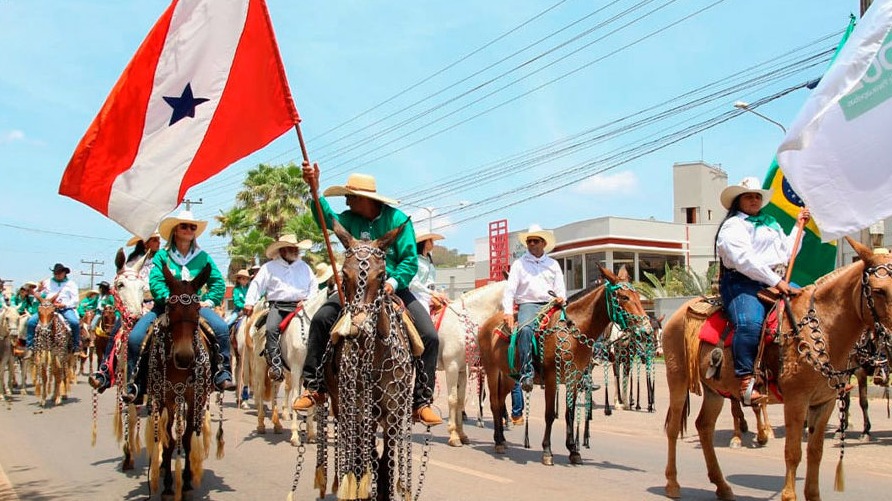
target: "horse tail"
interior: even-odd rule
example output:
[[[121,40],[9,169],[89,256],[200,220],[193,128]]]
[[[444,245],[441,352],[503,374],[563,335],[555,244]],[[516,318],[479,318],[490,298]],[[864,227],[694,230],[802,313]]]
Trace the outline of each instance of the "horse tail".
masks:
[[[687,430],[687,423],[690,413],[690,393],[688,393],[685,398],[685,402],[682,408],[680,420],[680,436],[683,438]],[[666,413],[666,417],[664,423],[664,432],[668,432],[670,421],[673,415],[671,411]]]

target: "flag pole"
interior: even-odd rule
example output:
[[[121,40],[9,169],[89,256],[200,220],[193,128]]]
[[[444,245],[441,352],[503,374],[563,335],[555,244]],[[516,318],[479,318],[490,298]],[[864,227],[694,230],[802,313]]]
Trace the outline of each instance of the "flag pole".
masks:
[[[329,235],[323,211],[322,210],[318,192],[318,177],[316,182],[310,184],[310,189],[316,211],[317,211],[320,226],[323,234],[323,238],[332,269],[338,295],[342,305],[346,304],[345,298],[337,268],[334,252],[329,239]],[[300,126],[299,122],[294,124],[303,158],[305,162],[310,163],[309,157]]]
[[[797,223],[797,231],[795,239],[791,257],[785,273],[785,280],[789,285],[791,277],[794,264],[798,253],[804,230],[805,222],[800,219]]]

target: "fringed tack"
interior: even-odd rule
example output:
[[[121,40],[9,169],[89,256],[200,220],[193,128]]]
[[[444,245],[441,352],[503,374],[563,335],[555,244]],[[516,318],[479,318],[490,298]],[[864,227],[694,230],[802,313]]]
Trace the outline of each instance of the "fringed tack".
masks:
[[[97,425],[97,421],[95,418],[92,420],[91,433],[91,447],[95,447],[95,446],[97,439],[98,428]]]
[[[196,488],[201,486],[201,482],[203,474],[203,462],[206,456],[203,452],[201,437],[193,434],[191,438],[190,450],[189,457],[190,469],[193,483]]]
[[[367,499],[370,497],[371,483],[371,472],[368,468],[361,478],[358,483],[357,490],[357,494],[358,499]]]
[[[113,414],[113,429],[115,437],[117,443],[121,443],[123,439],[123,424],[121,410],[121,405],[120,403],[115,406],[115,410]]]
[[[222,425],[222,420],[219,424],[218,429],[216,435],[217,446],[216,455],[216,459],[222,459],[225,453],[224,451],[225,443],[223,430]]]
[[[137,429],[137,422],[138,418],[135,405],[129,403],[128,408],[128,432],[129,436],[127,437],[131,453],[134,455],[138,454],[141,448],[140,439]]]
[[[211,438],[211,425],[210,414],[208,411],[205,415],[204,420],[202,426],[202,432],[204,457],[206,458],[210,456]]]
[[[155,437],[154,432],[154,417],[150,417],[146,424],[145,431],[145,441],[147,454],[149,458],[152,458],[155,449],[157,437]]]
[[[321,465],[316,467],[314,481],[314,488],[319,490],[319,498],[321,499],[325,498],[326,494],[326,476],[324,468]]]
[[[173,452],[176,456],[175,464],[174,487],[174,495],[176,500],[182,500],[182,489],[183,485],[182,470],[183,469],[182,460],[178,451]]]
[[[343,476],[337,494],[338,498],[344,500],[352,500],[357,499],[358,489],[357,480],[355,474],[351,471]]]
[[[294,491],[290,491],[287,496],[286,499],[286,501],[294,501]]]
[[[843,463],[843,455],[841,454],[838,462],[836,468],[834,484],[834,491],[839,492],[844,492],[845,488],[844,468]]]

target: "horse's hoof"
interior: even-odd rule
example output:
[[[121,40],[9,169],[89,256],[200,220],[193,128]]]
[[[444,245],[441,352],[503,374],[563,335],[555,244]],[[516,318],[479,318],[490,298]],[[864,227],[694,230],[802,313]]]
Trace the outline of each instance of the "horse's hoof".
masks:
[[[728,446],[732,449],[739,449],[742,447],[742,443],[741,439],[740,439],[736,437],[732,438]]]
[[[465,435],[461,435],[460,438],[461,444],[466,445],[470,445],[470,439]]]
[[[665,488],[665,495],[670,498],[676,499],[681,498],[680,487],[678,484],[672,485],[667,485]]]
[[[569,455],[570,463],[575,465],[582,464],[582,459],[580,454],[578,453],[573,453]]]
[[[462,439],[454,438],[450,438],[447,442],[449,446],[454,447],[461,447],[463,444],[461,440]]]
[[[549,455],[543,455],[542,458],[542,464],[548,466],[553,466],[554,464],[553,460],[553,456]]]
[[[734,494],[730,486],[726,484],[726,485],[718,487],[716,490],[716,497],[721,500],[726,501],[733,501],[735,498]]]
[[[262,426],[258,426],[256,430],[258,434],[265,434],[266,432],[266,428]]]
[[[243,401],[241,404],[241,408],[244,410],[250,410],[250,406],[247,402]]]
[[[872,438],[870,434],[863,434],[859,437],[859,441],[862,443],[868,443],[872,441]]]
[[[175,499],[175,495],[173,494],[162,494],[161,496],[161,500],[164,501],[174,501]]]
[[[506,446],[504,445],[496,445],[495,448],[495,453],[500,454],[504,454],[506,451]]]
[[[283,427],[279,426],[274,426],[274,434],[282,434],[283,432]]]

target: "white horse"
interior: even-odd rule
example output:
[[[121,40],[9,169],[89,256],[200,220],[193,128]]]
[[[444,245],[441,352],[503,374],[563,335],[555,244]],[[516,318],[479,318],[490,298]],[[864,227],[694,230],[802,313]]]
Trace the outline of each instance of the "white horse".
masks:
[[[300,446],[300,441],[298,425],[300,420],[296,412],[292,410],[292,405],[300,396],[302,389],[302,375],[307,353],[307,341],[311,318],[327,300],[327,295],[325,291],[321,291],[303,303],[303,307],[295,316],[280,337],[280,349],[283,360],[290,370],[286,376],[286,387],[285,412],[289,415],[291,422],[291,432],[290,443],[294,446]],[[312,419],[314,413],[308,413],[308,420],[307,439],[311,442],[315,440],[315,427]]]
[[[18,342],[18,335],[19,315],[15,307],[7,306],[0,313],[0,401],[5,400],[6,396],[11,395],[11,390],[14,378],[14,366],[12,354],[12,348],[14,343]],[[8,371],[6,379],[3,376],[3,371]]]
[[[486,285],[462,294],[459,299],[448,304],[438,327],[439,342],[438,369],[445,371],[449,410],[448,429],[450,436],[448,442],[450,446],[459,447],[470,442],[463,430],[462,414],[464,410],[468,377],[468,364],[475,366],[479,365],[479,353],[476,340],[479,324],[500,310],[506,282],[501,281]]]

